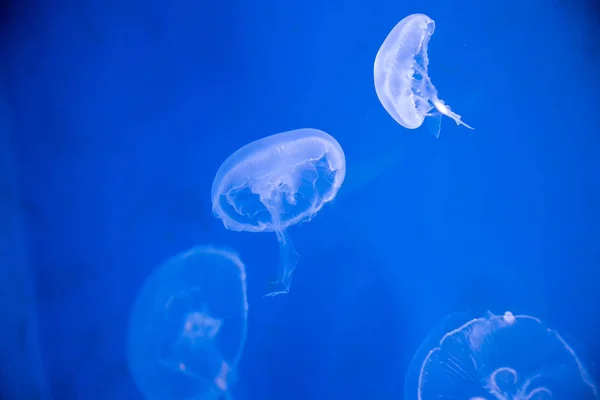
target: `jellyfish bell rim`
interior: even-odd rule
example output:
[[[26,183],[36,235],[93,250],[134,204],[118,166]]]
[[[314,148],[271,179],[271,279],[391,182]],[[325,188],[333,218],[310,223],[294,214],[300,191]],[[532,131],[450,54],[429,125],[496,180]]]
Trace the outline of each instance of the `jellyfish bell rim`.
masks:
[[[260,138],[244,145],[229,155],[217,170],[211,188],[212,215],[221,220],[226,229],[239,232],[243,231],[255,233],[262,232],[276,232],[298,223],[310,221],[317,213],[323,205],[333,200],[341,187],[345,178],[346,170],[345,152],[335,137],[324,131],[316,128],[299,128],[278,133]],[[323,155],[333,154],[333,167],[336,172],[335,181],[332,185],[328,196],[322,198],[322,206],[305,215],[301,214],[294,218],[287,221],[283,227],[277,227],[272,224],[244,225],[239,223],[225,212],[221,206],[219,197],[227,191],[225,189],[231,181],[226,178],[236,166],[260,157],[273,151],[273,149],[290,143],[309,143],[315,140],[323,145]],[[269,144],[264,149],[257,152],[255,151],[266,143]]]

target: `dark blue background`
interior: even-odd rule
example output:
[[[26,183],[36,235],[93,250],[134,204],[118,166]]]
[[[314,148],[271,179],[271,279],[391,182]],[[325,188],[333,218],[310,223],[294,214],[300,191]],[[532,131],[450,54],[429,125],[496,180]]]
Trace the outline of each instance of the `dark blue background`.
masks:
[[[124,357],[126,323],[135,292],[147,274],[167,257],[200,242],[235,247],[246,264],[250,307],[248,341],[234,398],[255,400],[402,399],[404,375],[419,344],[442,317],[456,311],[526,312],[539,317],[564,334],[593,372],[600,366],[598,269],[600,265],[600,141],[598,20],[584,2],[538,1],[393,1],[389,0],[307,1],[69,1],[44,2],[32,0],[13,9],[2,30],[3,87],[11,122],[10,130],[32,286],[35,290],[45,378],[38,380],[46,399],[138,399]],[[262,299],[278,264],[276,235],[228,232],[211,214],[210,187],[219,164],[238,147],[264,136],[300,127],[316,127],[335,135],[347,154],[347,178],[334,204],[325,207],[313,221],[289,230],[301,258],[289,295]],[[444,118],[439,141],[425,127],[412,132],[397,125],[380,105],[373,87],[373,60],[388,31],[402,18],[414,12],[425,12],[437,22],[429,49],[430,75],[442,98],[476,130],[470,131]],[[17,367],[2,374],[6,380],[18,379]]]

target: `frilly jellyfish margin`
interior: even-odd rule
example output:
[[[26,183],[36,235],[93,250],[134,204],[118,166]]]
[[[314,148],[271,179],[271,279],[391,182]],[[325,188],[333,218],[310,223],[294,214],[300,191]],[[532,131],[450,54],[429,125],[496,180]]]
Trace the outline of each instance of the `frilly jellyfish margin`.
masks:
[[[298,256],[287,231],[290,226],[311,220],[324,205],[334,199],[344,180],[346,170],[345,155],[339,143],[330,135],[320,130],[307,128],[275,134],[252,142],[238,149],[225,160],[216,173],[211,190],[211,197],[214,215],[222,220],[225,228],[235,231],[258,232],[276,232],[280,250],[280,272],[276,281],[271,283],[278,285],[277,289],[265,296],[272,296],[289,292],[292,276],[298,261]]]

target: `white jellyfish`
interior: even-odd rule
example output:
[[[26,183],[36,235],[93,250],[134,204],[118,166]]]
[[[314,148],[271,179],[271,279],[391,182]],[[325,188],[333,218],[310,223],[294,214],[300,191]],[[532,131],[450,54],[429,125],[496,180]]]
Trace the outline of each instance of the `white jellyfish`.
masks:
[[[230,391],[235,379],[236,369],[242,353],[246,338],[248,304],[246,297],[245,268],[243,264],[235,253],[210,247],[196,247],[170,259],[156,269],[147,279],[138,294],[130,317],[127,348],[129,370],[140,392],[149,400],[202,400],[231,399]]]
[[[275,232],[280,246],[281,270],[275,282],[277,286],[268,296],[272,296],[288,292],[292,277],[298,258],[286,229],[295,224],[312,219],[323,206],[334,199],[344,180],[346,168],[344,152],[338,142],[330,135],[320,130],[308,128],[280,133],[257,140],[244,146],[229,156],[220,167],[214,179],[211,192],[213,212],[223,223],[226,228],[235,231],[260,232]]]
[[[441,115],[445,115],[453,119],[457,123],[473,130],[472,127],[461,121],[461,116],[453,112],[438,96],[437,91],[428,74],[428,43],[434,32],[435,22],[425,14],[413,14],[401,20],[392,30],[385,39],[376,56],[374,66],[374,82],[377,95],[385,110],[402,126],[409,129],[415,129],[421,126],[426,116],[436,116],[441,124]],[[440,124],[438,126],[436,137],[439,137]],[[438,112],[429,113],[434,107]]]
[[[479,400],[593,400],[598,399],[597,389],[575,352],[556,331],[550,329],[537,318],[525,315],[513,315],[510,311],[498,316],[491,314],[485,317],[470,320],[464,323],[451,319],[446,322],[442,331],[435,330],[423,344],[413,361],[405,382],[405,398],[420,400],[448,399]]]

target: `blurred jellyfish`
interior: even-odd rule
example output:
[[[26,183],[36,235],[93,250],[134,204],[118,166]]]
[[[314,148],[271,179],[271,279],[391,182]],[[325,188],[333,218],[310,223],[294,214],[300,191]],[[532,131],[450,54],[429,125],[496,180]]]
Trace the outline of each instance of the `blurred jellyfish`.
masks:
[[[298,258],[286,229],[295,224],[312,219],[325,204],[334,199],[344,180],[346,168],[344,152],[338,142],[330,135],[322,131],[308,128],[289,131],[269,136],[247,144],[229,156],[220,167],[214,179],[211,192],[213,211],[227,229],[236,231],[259,232],[275,232],[280,246],[281,270],[275,282],[276,288],[267,296],[288,293],[292,277]]]
[[[246,338],[247,318],[247,303],[244,265],[235,253],[208,247],[196,247],[166,261],[149,276],[138,294],[130,318],[128,337],[128,355],[129,369],[138,388],[147,400],[201,400],[230,399],[230,390]]]
[[[537,318],[525,315],[513,315],[510,311],[500,316],[490,314],[486,317],[473,319],[461,325],[446,324],[444,332],[435,332],[429,336],[413,360],[405,384],[405,398],[419,400],[450,399],[475,400],[593,400],[598,398],[597,389],[574,351],[557,332],[550,329]]]
[[[387,36],[377,54],[374,65],[374,82],[377,95],[385,110],[402,126],[409,129],[415,129],[421,126],[426,116],[436,116],[438,121],[436,137],[439,137],[441,115],[445,115],[453,119],[456,123],[473,130],[472,127],[461,121],[461,116],[451,111],[450,107],[438,98],[437,91],[428,75],[428,57],[427,50],[429,41],[434,32],[435,22],[425,14],[413,14],[400,21]],[[437,112],[429,113],[435,107]]]

